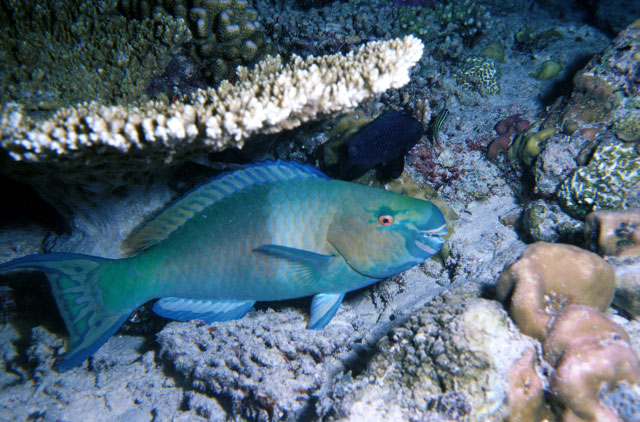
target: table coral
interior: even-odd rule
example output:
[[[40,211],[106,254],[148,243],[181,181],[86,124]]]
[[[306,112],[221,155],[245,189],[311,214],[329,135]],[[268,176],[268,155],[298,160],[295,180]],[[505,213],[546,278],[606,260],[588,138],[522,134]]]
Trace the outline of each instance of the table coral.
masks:
[[[640,206],[640,154],[634,144],[610,140],[600,143],[596,148],[591,159],[587,165],[580,167],[560,185],[557,195],[561,205],[567,213],[577,218],[584,218],[588,212],[603,209],[618,210]]]
[[[20,107],[9,103],[0,108],[0,144],[14,160],[41,163],[56,163],[56,177],[62,177],[65,169],[72,170],[67,176],[71,182],[82,181],[83,163],[91,163],[93,176],[107,180],[112,176],[108,169],[118,169],[117,174],[128,172],[139,175],[149,170],[149,163],[170,162],[232,147],[241,148],[247,138],[259,133],[273,133],[296,127],[323,114],[334,113],[352,109],[363,99],[391,88],[398,88],[409,82],[409,69],[422,57],[423,43],[412,35],[401,39],[368,43],[345,56],[341,54],[302,58],[295,55],[287,65],[278,57],[269,57],[250,70],[241,66],[238,70],[235,84],[224,81],[217,89],[200,90],[172,104],[152,101],[140,106],[109,106],[97,103],[90,103],[62,109],[48,119],[35,121],[26,116]]]
[[[548,330],[556,315],[563,309],[572,304],[588,305],[604,311],[608,308],[613,298],[615,285],[614,272],[609,264],[596,254],[571,245],[537,242],[528,247],[519,259],[502,273],[497,283],[497,297],[502,301],[509,299],[509,308],[511,316],[523,333],[540,340],[544,339]]]

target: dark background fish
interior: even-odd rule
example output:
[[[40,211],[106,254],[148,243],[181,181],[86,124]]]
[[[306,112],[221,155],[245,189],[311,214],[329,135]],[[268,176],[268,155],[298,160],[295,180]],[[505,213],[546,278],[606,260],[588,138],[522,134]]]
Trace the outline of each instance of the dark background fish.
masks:
[[[424,132],[422,124],[414,118],[391,109],[383,113],[360,131],[347,139],[338,160],[336,177],[345,180],[352,180],[361,176],[371,169],[376,168],[380,179],[393,179],[399,177],[404,167],[404,156],[420,139]]]

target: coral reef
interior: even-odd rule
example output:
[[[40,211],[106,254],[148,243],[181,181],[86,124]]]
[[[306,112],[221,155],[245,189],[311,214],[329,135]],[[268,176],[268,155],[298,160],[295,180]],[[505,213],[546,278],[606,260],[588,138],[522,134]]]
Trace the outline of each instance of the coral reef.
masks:
[[[508,149],[507,156],[512,164],[519,160],[528,167],[532,165],[539,154],[541,150],[542,143],[552,136],[557,132],[558,128],[546,128],[534,133],[522,133],[517,136],[516,137]]]
[[[505,51],[503,45],[499,42],[495,41],[490,43],[478,53],[478,56],[484,57],[488,57],[498,62],[505,63]]]
[[[242,65],[246,66],[252,64],[255,59],[273,50],[265,42],[256,10],[249,8],[249,2],[245,0],[217,0],[175,1],[119,0],[118,9],[127,16],[143,20],[165,12],[176,18],[181,18],[186,22],[193,36],[194,53],[201,59],[200,66],[211,81],[215,82],[232,77],[237,66]]]
[[[476,89],[483,96],[498,94],[500,91],[500,73],[495,61],[491,57],[469,56],[463,62],[460,70],[457,76],[458,83],[464,87],[470,89]]]
[[[435,8],[434,13],[437,19],[442,27],[451,27],[465,39],[471,40],[485,30],[489,26],[491,17],[485,7],[471,0],[466,0],[462,2],[449,2],[445,4],[440,4]]]
[[[522,225],[524,229],[533,241],[556,242],[560,241],[566,243],[580,243],[583,238],[584,222],[573,218],[564,213],[558,205],[549,203],[543,199],[539,199],[528,204],[524,211],[522,218]]]
[[[348,352],[356,335],[355,326],[345,320],[339,311],[337,317],[339,322],[321,331],[305,330],[306,318],[300,314],[278,313],[271,311],[261,318],[257,318],[251,313],[244,319],[228,323],[220,323],[213,325],[191,323],[189,328],[180,323],[170,323],[158,335],[162,355],[197,392],[216,397],[220,403],[228,405],[230,414],[248,420],[276,421],[281,420],[300,420],[306,406],[305,397],[317,392],[323,382],[322,375],[329,376],[332,368],[340,365],[340,355]],[[273,378],[281,381],[265,383],[261,381]]]
[[[616,116],[614,120],[612,129],[616,136],[623,141],[632,142],[640,141],[640,95],[636,95],[636,96],[623,100],[618,108],[615,112]]]
[[[48,119],[35,121],[26,116],[18,105],[6,104],[0,110],[1,146],[17,161],[37,163],[41,172],[47,164],[55,168],[56,178],[67,183],[82,182],[83,167],[90,164],[92,176],[116,187],[126,184],[126,180],[112,180],[114,174],[142,174],[149,170],[148,163],[168,163],[231,147],[241,148],[247,138],[258,133],[273,133],[295,127],[320,115],[350,110],[366,97],[408,83],[410,68],[421,58],[423,45],[417,38],[409,36],[402,39],[368,43],[346,56],[341,54],[303,59],[296,56],[287,65],[278,57],[269,57],[252,69],[238,68],[236,83],[223,82],[217,89],[200,90],[172,104],[155,101],[136,107],[109,106],[92,103],[61,109]]]
[[[615,114],[617,108],[625,105],[627,100],[638,95],[639,91],[639,85],[635,76],[640,70],[640,62],[637,58],[640,53],[640,25],[630,25],[613,40],[612,44],[599,54],[595,55],[584,68],[577,73],[574,78],[574,91],[560,118],[562,121],[571,120],[575,121],[582,125],[592,123],[602,127],[607,126]],[[634,108],[630,103],[630,110]]]
[[[547,411],[544,400],[544,394],[545,382],[537,368],[537,356],[536,349],[532,347],[525,351],[521,357],[514,362],[509,372],[508,402],[508,420],[514,422],[520,422],[539,421],[543,419],[543,414]]]
[[[563,415],[564,420],[600,422],[601,421],[621,421],[615,409],[601,402],[600,398],[604,393],[612,390],[621,383],[636,385],[640,382],[640,362],[627,340],[620,335],[621,328],[611,322],[609,327],[589,325],[582,322],[582,327],[568,326],[572,339],[565,347],[550,380],[550,389],[554,396],[565,408]],[[581,314],[580,317],[590,318]],[[592,312],[598,314],[598,310]]]
[[[535,73],[531,73],[530,76],[538,80],[544,80],[554,78],[558,76],[564,67],[559,63],[553,60],[547,60],[543,62]]]
[[[497,158],[498,154],[508,148],[511,144],[512,137],[525,131],[529,127],[530,123],[529,121],[520,117],[522,113],[517,113],[503,119],[495,125],[494,129],[498,135],[489,145],[487,151],[487,157],[492,160]]]
[[[571,245],[539,242],[529,246],[518,260],[501,274],[496,289],[499,300],[504,301],[509,298],[509,313],[522,332],[539,340],[543,340],[556,315],[563,309],[573,304],[581,304],[591,306],[602,311],[608,308],[613,298],[615,278],[611,266],[598,255]]]
[[[537,373],[537,365],[527,358],[535,348],[533,341],[519,333],[496,302],[480,299],[465,300],[465,295],[459,290],[456,295],[447,293],[411,317],[378,343],[378,351],[362,373],[352,380],[337,383],[327,397],[322,398],[317,406],[321,415],[331,409],[330,420],[346,417],[353,409],[376,408],[375,397],[385,397],[386,408],[394,409],[393,413],[385,415],[384,421],[435,420],[466,420],[471,421],[500,420],[508,415],[508,407],[526,407],[530,396],[529,392],[517,392],[509,387],[524,388],[523,382],[529,382],[530,390],[536,390],[535,379],[529,377]],[[510,405],[506,405],[508,396],[512,398]],[[349,420],[357,420],[352,413]],[[523,367],[515,374],[514,368]]]
[[[640,256],[640,209],[630,209],[621,211],[609,211],[605,210],[595,211],[587,215],[585,219],[585,226],[584,235],[586,243],[593,246],[597,245],[598,252],[603,255],[614,255],[619,257],[632,256]]]
[[[622,257],[620,258],[612,256],[607,258],[614,270],[616,282],[616,294],[614,298],[614,306],[618,309],[622,310],[625,314],[635,317],[640,316],[640,256],[630,257]]]
[[[160,74],[170,61],[172,54],[177,53],[182,45],[190,40],[191,36],[185,24],[170,17],[157,15],[140,22],[132,22],[117,14],[107,2],[78,1],[41,2],[30,0],[12,0],[4,3],[0,11],[0,41],[3,46],[0,56],[0,103],[4,104],[10,101],[20,102],[26,110],[50,112],[68,105],[90,100],[101,101],[108,104],[134,102],[143,96],[152,76]]]
[[[537,243],[528,247],[519,260],[503,272],[498,282],[497,293],[500,300],[509,302],[510,314],[520,329],[544,343],[544,359],[554,369],[549,380],[549,388],[553,398],[558,404],[564,421],[598,422],[602,421],[623,422],[617,415],[621,404],[619,400],[604,401],[603,397],[616,391],[623,385],[629,385],[635,388],[626,390],[636,394],[640,381],[640,362],[631,345],[631,339],[624,329],[602,313],[609,305],[613,296],[613,269],[598,256],[570,245]],[[542,404],[537,391],[543,389],[534,377],[531,394],[525,395],[517,388],[514,393],[516,397],[528,399],[511,410],[513,420],[534,421],[541,420]],[[527,365],[524,361],[518,368],[527,373]],[[524,414],[528,419],[518,419]]]
[[[567,213],[577,218],[584,218],[588,212],[604,209],[609,210],[617,210],[640,207],[640,154],[633,143],[627,143],[609,139],[599,143],[587,165],[580,167],[560,185],[557,195],[561,205]]]

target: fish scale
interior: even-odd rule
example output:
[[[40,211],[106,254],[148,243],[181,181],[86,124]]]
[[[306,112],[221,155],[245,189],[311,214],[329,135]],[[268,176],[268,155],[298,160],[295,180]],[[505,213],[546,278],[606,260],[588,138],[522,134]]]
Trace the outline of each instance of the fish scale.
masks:
[[[55,300],[71,336],[68,351],[56,367],[62,371],[73,367],[96,351],[120,326],[135,308],[154,298],[153,310],[161,316],[183,321],[196,318],[210,322],[237,319],[247,313],[256,301],[288,299],[313,295],[309,328],[320,329],[330,322],[346,293],[403,271],[423,261],[440,249],[447,230],[443,214],[432,203],[361,185],[330,179],[312,167],[289,162],[275,161],[249,166],[245,169],[224,174],[187,193],[134,233],[126,243],[135,253],[130,257],[114,260],[85,255],[52,253],[28,256],[0,265],[0,272],[27,269],[41,270],[48,276]]]

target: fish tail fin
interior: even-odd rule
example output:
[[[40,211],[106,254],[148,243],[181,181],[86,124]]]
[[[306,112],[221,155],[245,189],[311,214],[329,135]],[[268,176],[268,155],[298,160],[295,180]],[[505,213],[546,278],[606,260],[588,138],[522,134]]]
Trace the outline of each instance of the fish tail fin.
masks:
[[[120,311],[113,311],[106,308],[102,300],[101,287],[97,284],[105,264],[112,260],[87,255],[58,253],[49,253],[28,256],[0,265],[0,273],[8,271],[27,269],[43,271],[47,276],[55,299],[70,336],[69,344],[67,352],[61,360],[56,364],[55,369],[61,372],[69,369],[77,365],[92,354],[113,335],[126,320],[132,310]]]

